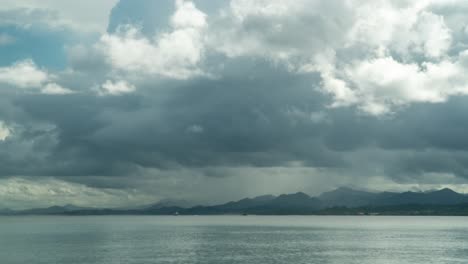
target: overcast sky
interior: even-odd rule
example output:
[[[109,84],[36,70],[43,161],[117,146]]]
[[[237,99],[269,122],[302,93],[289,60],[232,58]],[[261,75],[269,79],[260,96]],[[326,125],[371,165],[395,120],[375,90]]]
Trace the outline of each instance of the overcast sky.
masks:
[[[342,186],[380,190],[424,190],[448,186],[464,193],[468,187],[468,0],[220,0],[101,0],[68,1],[60,0],[3,0],[0,9],[0,208],[23,208],[67,204],[86,206],[128,206],[151,203],[166,198],[186,199],[197,202],[214,203],[251,196],[303,191],[312,195]]]

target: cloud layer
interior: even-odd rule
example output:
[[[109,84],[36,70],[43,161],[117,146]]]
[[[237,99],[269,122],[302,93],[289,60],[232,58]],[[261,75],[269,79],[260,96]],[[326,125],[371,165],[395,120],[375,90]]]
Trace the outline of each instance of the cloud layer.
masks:
[[[229,0],[215,2],[206,0],[182,1],[119,0],[103,2],[91,16],[96,18],[80,27],[81,15],[55,1],[47,1],[40,5],[27,1],[8,2],[0,10],[0,24],[6,31],[0,35],[0,64],[0,176],[8,187],[0,189],[0,197],[14,201],[23,185],[39,191],[29,194],[48,206],[60,200],[89,205],[144,203],[149,199],[179,197],[210,202],[239,198],[245,195],[288,192],[298,189],[313,193],[343,185],[355,184],[363,188],[421,188],[465,184],[468,177],[467,103],[468,37],[468,4],[460,0],[392,1],[388,0],[342,1],[300,0],[292,2],[276,0],[264,1]],[[61,51],[45,57],[38,57],[37,47],[50,47],[61,47]],[[23,207],[32,203],[23,196],[18,203],[9,202],[7,206]],[[107,18],[113,4],[106,33],[103,29],[102,17]],[[62,193],[58,196],[46,194],[48,189]],[[74,194],[68,198],[63,186]],[[43,22],[27,26],[30,20]]]

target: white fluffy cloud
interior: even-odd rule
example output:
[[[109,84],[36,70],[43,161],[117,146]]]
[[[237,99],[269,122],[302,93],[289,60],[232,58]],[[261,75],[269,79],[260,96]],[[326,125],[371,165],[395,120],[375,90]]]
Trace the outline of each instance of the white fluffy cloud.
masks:
[[[353,9],[353,13],[355,13],[355,19],[347,41],[347,46],[364,45],[371,50],[390,50],[402,56],[421,55],[431,58],[438,58],[445,54],[450,47],[452,39],[450,30],[445,23],[443,16],[435,14],[429,11],[430,1],[400,1],[399,3],[394,1],[363,1],[361,5],[357,4]]]
[[[22,88],[39,87],[49,79],[48,73],[40,69],[36,66],[32,60],[24,60],[16,63],[8,67],[0,67],[0,83],[4,83]]]
[[[119,95],[127,93],[130,93],[136,90],[135,86],[132,85],[125,81],[118,81],[114,82],[109,80],[107,80],[102,86],[100,90],[99,89],[99,94],[104,95]]]
[[[259,56],[284,64],[292,71],[303,73],[317,72],[323,77],[321,88],[333,98],[332,107],[355,105],[370,114],[382,114],[392,111],[393,107],[415,102],[441,102],[451,95],[460,93],[461,86],[452,87],[443,79],[461,72],[460,63],[447,55],[453,43],[452,29],[447,26],[443,16],[432,12],[433,3],[441,5],[443,1],[396,1],[382,0],[376,1],[302,0],[290,2],[278,0],[262,1],[233,0],[221,12],[210,17],[198,10],[191,1],[175,1],[176,10],[171,19],[172,31],[159,34],[152,39],[143,36],[135,26],[122,26],[117,34],[105,34],[101,39],[100,45],[110,63],[115,69],[134,74],[157,74],[168,78],[184,79],[208,72],[202,65],[211,63],[203,61],[206,50],[225,54],[229,58],[243,56]],[[430,86],[435,80],[439,83],[436,88]],[[365,80],[369,75],[373,80]]]
[[[399,62],[391,57],[382,57],[369,60],[359,61],[353,64],[346,65],[344,69],[339,69],[340,79],[335,79],[329,76],[322,76],[327,80],[323,83],[326,89],[335,95],[335,106],[357,104],[366,112],[377,115],[390,112],[394,106],[400,106],[415,102],[428,102],[435,103],[444,101],[450,96],[460,94],[468,94],[468,79],[464,73],[468,69],[459,61],[442,61],[437,63],[425,62],[420,65],[416,63],[405,63]],[[465,53],[461,53],[459,57],[466,57]]]
[[[229,8],[221,17],[223,30],[219,28],[218,42],[220,50],[231,56],[250,55],[248,54],[273,56],[289,59],[295,56],[309,59],[327,49],[341,50],[352,47],[364,46],[368,51],[375,51],[389,49],[403,56],[417,54],[421,54],[428,57],[437,58],[445,54],[450,47],[452,39],[451,30],[446,24],[443,16],[430,12],[434,2],[440,3],[444,1],[391,1],[387,0],[341,1],[302,0],[289,2],[279,0],[263,1],[232,0]]]
[[[2,121],[0,121],[0,141],[4,141],[5,140],[9,137],[11,133],[11,129],[5,125],[6,124]]]
[[[232,0],[228,9],[223,12],[212,24],[209,39],[209,45],[230,57],[245,56],[264,56],[293,65],[297,61],[303,62],[309,60],[311,56],[326,48],[338,47],[344,45],[345,35],[352,25],[353,17],[352,8],[347,1],[330,0],[332,1],[308,0],[288,1],[274,0],[270,1],[262,0],[258,1]]]
[[[446,21],[452,21],[449,15],[435,10],[461,5],[461,1],[449,1],[437,0],[415,1],[366,0],[336,1],[304,0],[288,2],[278,0],[262,1],[232,0],[228,9],[223,12],[217,21],[219,25],[210,25],[209,45],[229,57],[248,56],[260,56],[282,63],[292,71],[303,73],[318,72],[322,77],[321,89],[332,96],[333,101],[331,106],[338,107],[356,105],[362,110],[370,114],[377,115],[392,112],[394,108],[417,102],[435,103],[444,101],[450,96],[467,93],[465,73],[467,69],[465,51],[454,52],[452,47],[462,47],[461,43],[453,43],[460,27]]]
[[[166,77],[178,79],[185,79],[202,73],[198,65],[202,59],[204,50],[203,37],[203,32],[206,26],[206,15],[195,7],[192,2],[180,1],[176,1],[176,11],[171,20],[172,31],[159,34],[152,39],[145,38],[134,25],[121,26],[117,34],[106,34],[102,36],[100,45],[110,64],[116,69],[135,74],[157,74]]]
[[[413,103],[424,102],[434,103],[446,101],[448,97],[466,93],[464,73],[467,67],[465,61],[468,36],[466,32],[468,16],[452,11],[459,6],[467,6],[463,1],[455,0],[392,1],[388,0],[354,0],[344,1],[300,0],[294,1],[272,0],[233,0],[218,13],[208,16],[197,8],[192,1],[175,0],[175,11],[168,22],[171,28],[152,37],[144,36],[136,25],[121,25],[117,33],[103,33],[97,46],[113,70],[111,76],[123,75],[122,79],[144,78],[158,76],[175,79],[186,79],[196,76],[211,74],[209,69],[222,66],[222,62],[204,60],[214,53],[225,55],[227,60],[243,56],[261,57],[287,66],[289,70],[301,74],[318,73],[323,78],[320,86],[323,92],[331,96],[333,107],[356,106],[365,112],[376,115],[392,112],[396,108]],[[52,82],[47,72],[37,68],[32,61],[21,61],[12,66],[0,68],[0,81],[23,88],[35,86],[41,87],[44,93],[70,93]],[[134,91],[135,87],[122,81],[116,82],[107,81],[100,88],[101,94],[115,95]],[[4,9],[20,6],[35,8],[34,0],[6,1]],[[65,15],[68,11],[63,5],[54,0],[44,1],[44,7],[58,10]],[[103,11],[111,2],[110,0],[101,6]]]
[[[422,102],[433,103],[443,102],[450,96],[468,94],[467,88],[468,78],[465,77],[467,52],[463,51],[456,53],[452,52],[454,29],[449,28],[445,22],[445,17],[439,14],[430,13],[434,4],[443,5],[448,1],[432,1],[412,2],[402,1],[398,4],[390,1],[377,1],[355,8],[359,15],[350,33],[346,46],[332,51],[330,55],[317,55],[312,63],[311,71],[316,71],[320,73],[323,79],[322,88],[333,97],[334,101],[331,106],[341,106],[356,105],[365,112],[376,115],[392,112],[396,108],[412,103]]]
[[[41,91],[43,94],[60,95],[75,93],[73,91],[67,88],[65,88],[55,83],[49,83],[43,87]]]
[[[2,0],[0,7],[0,11],[22,10],[24,15],[16,20],[11,19],[5,22],[26,26],[37,21],[28,20],[28,15],[33,16],[36,20],[38,12],[42,13],[41,19],[46,23],[53,27],[60,26],[66,26],[80,31],[93,32],[105,32],[108,22],[109,15],[112,8],[119,0],[101,0],[97,1],[93,0],[68,1],[58,0],[43,0],[39,1],[33,0]]]
[[[54,82],[53,83],[54,76],[50,75],[47,71],[41,69],[31,60],[25,60],[17,62],[10,66],[6,67],[0,67],[0,83],[8,84],[16,88],[29,89],[35,89],[40,90],[41,93],[46,94],[55,95],[62,94],[70,94],[74,92],[67,88],[65,88]]]

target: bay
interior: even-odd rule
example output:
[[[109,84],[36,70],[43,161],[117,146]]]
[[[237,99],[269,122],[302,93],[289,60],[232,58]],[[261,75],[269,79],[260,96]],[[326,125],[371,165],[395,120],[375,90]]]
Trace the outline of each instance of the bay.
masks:
[[[11,217],[0,217],[0,263],[11,264],[99,264],[196,263],[220,264],[243,263],[297,263],[384,264],[468,263],[468,217],[342,216],[82,216],[34,216]]]

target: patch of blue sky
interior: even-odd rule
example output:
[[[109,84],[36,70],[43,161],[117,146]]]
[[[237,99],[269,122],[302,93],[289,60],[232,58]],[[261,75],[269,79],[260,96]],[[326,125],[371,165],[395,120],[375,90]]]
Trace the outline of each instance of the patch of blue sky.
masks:
[[[47,68],[53,70],[60,70],[66,68],[67,62],[66,47],[72,45],[78,41],[82,42],[81,36],[76,36],[72,31],[65,29],[52,29],[41,26],[36,26],[24,27],[13,25],[0,26],[0,32],[12,38],[12,42],[6,45],[0,45],[0,66],[7,66],[13,63],[21,60],[32,59],[38,66]]]

